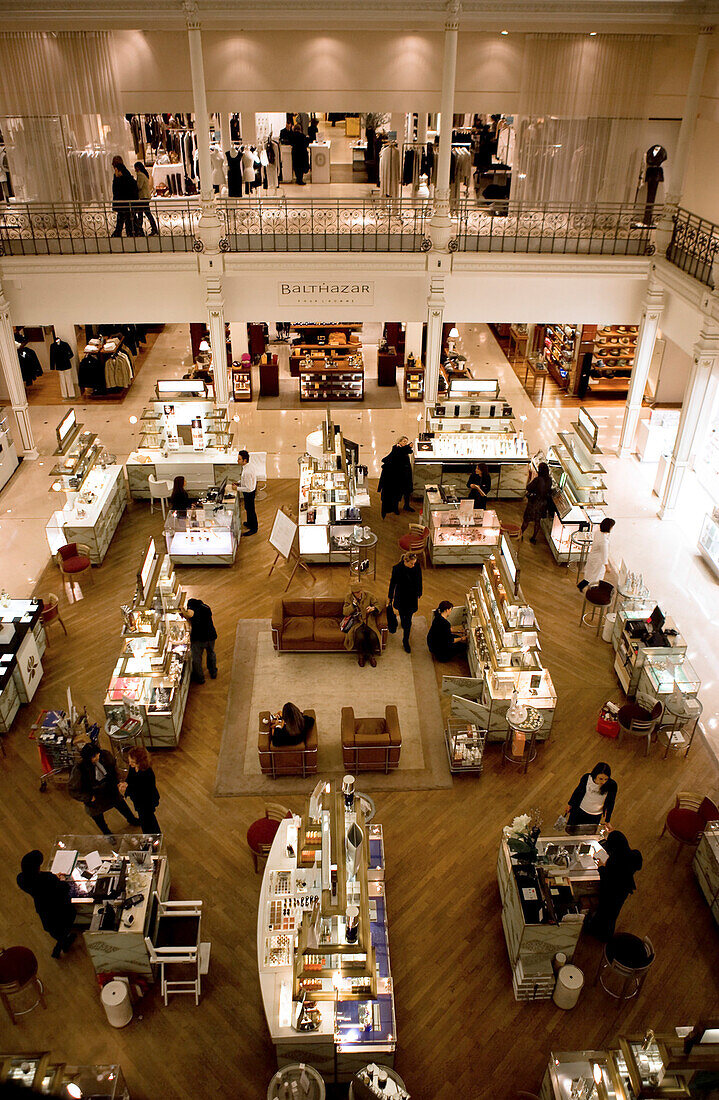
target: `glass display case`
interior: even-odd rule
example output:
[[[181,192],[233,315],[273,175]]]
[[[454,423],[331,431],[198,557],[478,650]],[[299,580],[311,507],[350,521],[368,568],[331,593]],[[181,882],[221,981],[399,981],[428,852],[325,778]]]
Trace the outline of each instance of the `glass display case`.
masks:
[[[670,652],[665,655],[650,653],[644,662],[640,684],[640,690],[646,690],[662,702],[672,695],[680,695],[686,698],[697,697],[701,682],[693,667],[683,653]]]
[[[543,518],[541,525],[556,562],[563,564],[578,560],[581,551],[579,547],[571,544],[571,535],[580,530],[590,530],[604,518],[603,506],[606,502],[606,485],[603,479],[604,469],[595,456],[602,452],[589,447],[577,425],[569,432],[559,432],[559,442],[549,448],[546,455],[539,453],[533,460],[534,469],[545,459],[552,475],[554,514]]]
[[[370,506],[367,478],[367,468],[359,463],[359,446],[345,439],[339,427],[333,424],[329,412],[322,426],[307,437],[307,451],[299,461],[299,550],[301,558],[316,562],[349,561],[349,544],[347,540],[353,525],[361,523],[361,508]]]
[[[415,444],[415,461],[429,462],[446,459],[486,461],[493,462],[504,461],[529,460],[529,453],[526,441],[521,432],[514,434],[495,430],[478,433],[457,431],[451,432],[425,432],[420,434]]]
[[[472,501],[465,501],[452,509],[432,511],[430,517],[430,559],[434,565],[478,564],[485,560],[500,541],[500,522],[496,513],[490,510],[474,509]]]
[[[130,1094],[120,1067],[116,1065],[79,1066],[51,1061],[50,1052],[23,1054],[0,1054],[0,1081],[18,1088],[32,1089],[36,1094],[68,1097],[74,1096],[82,1097],[86,1100],[130,1100]]]
[[[702,557],[707,563],[717,577],[719,577],[719,520],[715,515],[705,514],[698,542],[698,547]]]
[[[232,565],[235,560],[240,534],[238,495],[218,506],[194,507],[186,512],[168,511],[164,529],[167,552],[173,565]]]

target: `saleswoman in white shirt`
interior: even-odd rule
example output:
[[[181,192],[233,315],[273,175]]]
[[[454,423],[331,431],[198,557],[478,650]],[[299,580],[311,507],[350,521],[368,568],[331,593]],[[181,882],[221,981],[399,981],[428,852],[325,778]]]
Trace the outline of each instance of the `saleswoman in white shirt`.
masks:
[[[583,577],[577,586],[581,591],[590,586],[594,586],[604,579],[606,569],[609,563],[609,553],[610,533],[615,524],[615,520],[607,517],[601,521],[599,528],[594,535],[588,554],[584,569]]]
[[[586,825],[593,825],[597,827],[601,824],[609,825],[615,802],[617,791],[617,784],[611,777],[611,769],[608,763],[598,762],[590,772],[583,775],[571,796],[565,812],[568,818],[567,825],[568,829]]]

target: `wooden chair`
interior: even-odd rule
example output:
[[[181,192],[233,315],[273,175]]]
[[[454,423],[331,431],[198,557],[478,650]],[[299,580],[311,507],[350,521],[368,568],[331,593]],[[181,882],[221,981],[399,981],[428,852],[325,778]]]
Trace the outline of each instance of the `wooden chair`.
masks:
[[[423,566],[427,568],[428,558],[427,550],[430,532],[428,528],[420,524],[409,524],[407,534],[402,536],[398,541],[398,546],[403,553],[410,551],[415,553]]]
[[[90,569],[90,579],[94,583],[92,575],[92,565],[89,555],[91,550],[86,545],[78,543],[70,543],[59,548],[56,555],[56,561],[63,578],[74,579]]]
[[[667,831],[678,843],[676,858],[684,845],[696,847],[708,822],[719,819],[719,809],[711,799],[703,795],[690,792],[678,792],[674,806],[668,813],[660,837]]]
[[[59,613],[59,599],[57,595],[53,593],[49,593],[39,597],[42,604],[41,617],[44,627],[47,628],[50,623],[58,621],[67,637],[67,631],[63,621]],[[47,643],[49,646],[49,634],[47,634]]]
[[[173,486],[172,482],[163,480],[158,480],[152,475],[148,475],[148,485],[150,496],[151,514],[154,513],[154,501],[159,499],[163,516],[163,520],[166,516],[166,503],[171,495]]]
[[[634,701],[626,704],[620,708],[617,717],[619,727],[618,741],[620,745],[625,734],[646,739],[646,746],[645,755],[649,755],[652,738],[661,720],[663,709],[662,703],[657,701],[650,712]]]
[[[247,832],[247,843],[253,858],[255,873],[260,870],[260,861],[265,862],[282,820],[292,816],[292,812],[282,805],[275,803],[265,803],[265,816],[252,823]]]

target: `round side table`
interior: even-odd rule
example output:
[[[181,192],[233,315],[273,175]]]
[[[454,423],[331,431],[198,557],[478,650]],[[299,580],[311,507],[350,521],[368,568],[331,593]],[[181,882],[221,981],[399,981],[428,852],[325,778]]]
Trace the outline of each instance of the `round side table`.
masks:
[[[383,1070],[387,1076],[387,1080],[384,1095],[389,1100],[401,1095],[406,1094],[407,1090],[403,1080],[397,1072],[391,1067],[384,1065],[375,1065],[374,1070]],[[354,1100],[355,1094],[352,1081],[349,1088],[348,1100]],[[358,1072],[369,1072],[369,1064],[364,1070]]]
[[[689,753],[703,708],[698,698],[692,697],[675,699],[671,695],[665,703],[661,723],[657,731],[657,741],[666,741],[664,756],[665,760],[670,750],[686,743],[685,758]],[[680,740],[674,740],[678,733]]]
[[[370,576],[370,568],[372,578],[376,580],[376,551],[378,540],[377,534],[371,533],[369,538],[356,538],[353,532],[349,539],[350,552],[349,563],[350,578],[358,580]]]
[[[289,1064],[279,1069],[272,1078],[268,1087],[267,1100],[277,1100],[284,1095],[283,1087],[286,1083],[291,1089],[293,1084],[298,1085],[298,1094],[302,1096],[304,1100],[325,1100],[326,1092],[324,1080],[315,1068],[306,1064]],[[309,1090],[305,1092],[301,1083],[303,1071],[309,1081]]]
[[[529,765],[537,757],[536,735],[543,725],[543,717],[540,711],[531,707],[526,707],[526,718],[521,722],[514,722],[508,718],[507,720],[508,730],[503,747],[502,758],[502,767],[507,761],[521,767],[525,774]],[[522,753],[517,755],[513,751],[514,733],[523,733],[526,738]]]

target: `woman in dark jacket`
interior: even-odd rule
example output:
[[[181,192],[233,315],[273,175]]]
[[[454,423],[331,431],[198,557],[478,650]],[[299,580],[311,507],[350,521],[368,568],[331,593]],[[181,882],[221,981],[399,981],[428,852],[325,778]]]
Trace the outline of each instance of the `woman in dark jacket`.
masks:
[[[541,519],[545,517],[548,510],[552,487],[551,477],[547,463],[541,462],[538,467],[537,474],[528,484],[526,490],[526,504],[521,529],[521,537],[531,521],[534,525],[533,534],[530,539],[530,543],[536,543],[536,539],[539,532]]]
[[[625,835],[618,831],[614,831],[602,841],[602,845],[609,855],[605,864],[599,868],[600,885],[597,909],[585,920],[585,929],[596,938],[606,943],[614,934],[616,923],[624,903],[636,887],[634,876],[644,862],[638,849],[631,849]]]
[[[449,617],[454,605],[449,601],[441,601],[433,614],[433,619],[427,635],[428,648],[436,660],[443,663],[466,653],[466,637],[463,630],[456,633],[449,621]]]
[[[39,850],[32,850],[21,859],[21,871],[16,880],[19,887],[32,898],[44,930],[57,941],[52,952],[52,958],[59,958],[61,953],[69,949],[76,937],[72,930],[75,917],[75,913],[71,900],[71,886],[50,871],[41,871],[43,856]]]
[[[134,236],[136,231],[134,215],[134,210],[131,204],[138,201],[138,191],[137,182],[124,164],[121,156],[115,156],[112,160],[113,174],[112,188],[113,200],[113,209],[117,215],[115,229],[111,236],[120,238],[124,226],[127,236]]]
[[[399,617],[402,626],[403,636],[403,647],[408,654],[411,650],[409,642],[413,615],[418,610],[418,603],[422,593],[422,573],[416,554],[408,551],[397,564],[393,567],[389,585],[388,600],[394,607]]]
[[[173,489],[169,499],[170,509],[185,513],[191,504],[190,498],[185,488],[185,479],[183,475],[179,475],[174,478],[173,485]]]
[[[597,827],[601,824],[609,824],[614,807],[618,784],[611,778],[611,769],[608,763],[598,762],[590,772],[583,775],[571,796],[565,812],[568,816],[567,829],[579,826],[590,825]]]
[[[271,737],[272,746],[278,746],[296,745],[304,742],[314,723],[312,716],[304,713],[295,705],[289,701],[284,704],[281,714],[281,723],[277,724],[272,728]]]
[[[151,766],[148,751],[143,747],[135,747],[128,754],[129,769],[126,781],[119,784],[119,791],[131,799],[139,818],[141,831],[144,834],[160,834],[162,831],[157,820],[155,812],[160,800],[154,772]]]
[[[304,185],[304,174],[310,170],[309,150],[309,138],[302,132],[301,128],[298,124],[291,132],[291,146],[292,150],[291,157],[293,171],[297,184]]]
[[[411,462],[412,446],[407,437],[403,436],[393,446],[390,452],[382,459],[382,468],[378,486],[381,497],[381,514],[383,519],[388,512],[399,514],[399,502],[403,497],[405,502],[404,510],[408,512],[414,511],[410,504],[411,495],[413,490],[413,479]]]
[[[482,509],[486,507],[487,499],[491,486],[491,476],[486,463],[480,463],[475,465],[473,472],[471,473],[467,482],[467,486],[469,490],[468,498],[473,500],[475,508]]]

